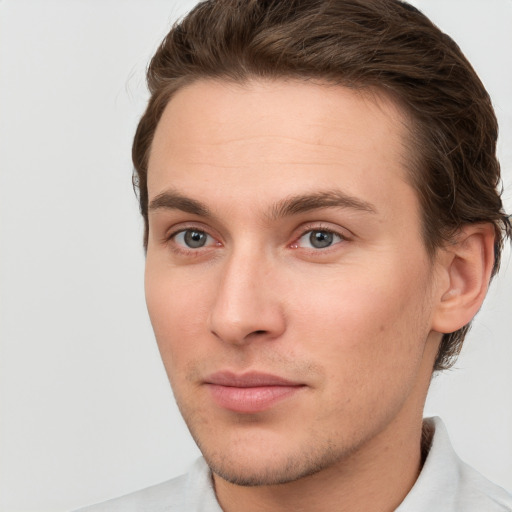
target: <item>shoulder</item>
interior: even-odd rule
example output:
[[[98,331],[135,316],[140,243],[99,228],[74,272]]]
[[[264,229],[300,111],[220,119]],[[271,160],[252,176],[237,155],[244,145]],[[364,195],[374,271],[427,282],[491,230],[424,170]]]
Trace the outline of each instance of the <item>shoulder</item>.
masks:
[[[121,497],[80,509],[76,512],[179,512],[184,511],[221,512],[215,497],[209,469],[204,460],[200,457],[188,473],[175,478]]]
[[[445,512],[457,512],[462,510],[466,512],[512,512],[512,495],[486,478],[459,458],[452,447],[446,428],[440,418],[427,418],[424,423],[424,428],[434,431],[428,454],[421,472],[415,484],[406,498],[397,510],[399,512],[441,510]]]
[[[461,507],[465,510],[483,510],[491,512],[512,512],[512,495],[501,487],[493,483],[477,471],[462,461],[459,462],[460,479],[460,491],[459,502]]]
[[[75,512],[117,512],[146,511],[157,512],[165,510],[174,510],[170,505],[177,505],[176,510],[180,510],[179,506],[183,503],[183,491],[186,485],[187,475],[183,475],[178,477],[144,489],[131,493],[127,495],[81,509]]]

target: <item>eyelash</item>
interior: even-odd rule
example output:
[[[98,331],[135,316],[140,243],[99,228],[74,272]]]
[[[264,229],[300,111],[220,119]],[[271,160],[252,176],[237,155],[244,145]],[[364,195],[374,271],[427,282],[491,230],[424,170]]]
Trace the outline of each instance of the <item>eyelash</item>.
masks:
[[[293,249],[299,249],[301,248],[298,244],[299,241],[307,235],[315,232],[320,233],[325,233],[339,238],[339,241],[335,242],[330,245],[323,248],[312,248],[302,247],[303,249],[308,251],[317,253],[322,252],[326,252],[333,247],[343,242],[349,241],[349,237],[345,234],[340,232],[342,230],[336,230],[324,225],[315,224],[313,225],[308,225],[301,228],[300,233],[295,239],[295,241],[288,246]]]
[[[174,231],[165,237],[164,242],[176,253],[180,255],[192,256],[196,256],[203,252],[198,249],[207,249],[213,247],[210,245],[202,246],[197,248],[187,247],[185,245],[179,244],[176,241],[177,236],[181,234],[185,235],[188,232],[193,232],[202,233],[216,242],[214,245],[218,246],[222,246],[221,242],[216,241],[216,238],[210,234],[208,232],[205,228],[196,226],[186,226]]]
[[[222,243],[217,241],[213,235],[209,234],[207,230],[202,227],[192,226],[186,226],[174,231],[165,237],[164,242],[169,245],[174,252],[183,255],[192,255],[196,256],[202,253],[201,249],[208,249],[214,246],[221,247]],[[299,235],[294,238],[294,242],[288,245],[288,247],[295,250],[300,249],[299,241],[307,235],[315,232],[327,234],[339,238],[339,240],[323,248],[303,247],[304,250],[317,253],[322,252],[326,252],[333,247],[343,242],[350,241],[349,237],[342,233],[329,227],[321,225],[308,225],[301,228]],[[176,237],[182,233],[184,237],[187,232],[194,232],[201,233],[214,240],[215,244],[206,245],[195,248],[185,246],[176,242]]]

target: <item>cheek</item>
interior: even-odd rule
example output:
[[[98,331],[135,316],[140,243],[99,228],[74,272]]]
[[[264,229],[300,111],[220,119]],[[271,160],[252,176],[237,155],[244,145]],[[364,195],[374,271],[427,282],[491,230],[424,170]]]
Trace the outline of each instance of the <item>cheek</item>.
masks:
[[[415,364],[420,358],[428,328],[429,311],[426,305],[427,282],[424,272],[383,271],[374,274],[366,267],[357,271],[353,268],[348,272],[337,272],[328,280],[312,280],[302,288],[308,290],[308,294],[294,294],[301,299],[295,303],[295,310],[291,315],[297,332],[302,332],[325,361],[354,370],[354,374],[364,375],[370,372],[389,373],[390,366],[393,374],[398,364],[403,367]]]
[[[301,347],[323,368],[324,378],[322,386],[324,395],[330,406],[319,413],[326,421],[335,418],[338,425],[370,423],[381,415],[398,410],[413,386],[421,364],[425,341],[428,334],[423,309],[424,295],[415,287],[420,284],[385,278],[376,284],[376,279],[347,277],[332,282],[332,288],[309,286],[308,297],[301,304],[302,315],[294,314],[297,322],[294,331],[304,334],[306,345]]]
[[[161,356],[168,372],[171,366],[177,368],[182,368],[188,357],[195,353],[196,349],[200,350],[200,334],[206,323],[208,309],[205,304],[206,291],[196,283],[178,273],[147,264],[145,276],[145,292],[148,311]]]

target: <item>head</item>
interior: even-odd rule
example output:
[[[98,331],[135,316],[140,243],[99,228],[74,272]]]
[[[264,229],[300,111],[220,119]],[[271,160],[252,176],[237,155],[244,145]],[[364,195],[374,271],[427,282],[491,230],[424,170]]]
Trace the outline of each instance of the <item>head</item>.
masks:
[[[359,90],[379,90],[394,99],[408,119],[408,162],[410,184],[416,189],[421,206],[423,239],[429,255],[433,256],[437,248],[450,242],[463,225],[489,221],[496,229],[493,275],[498,271],[504,233],[510,234],[510,224],[503,210],[498,190],[500,183],[500,167],[496,157],[497,123],[489,97],[477,75],[456,44],[416,9],[405,3],[394,0],[374,1],[342,1],[274,2],[234,1],[201,2],[184,20],[174,26],[154,56],[148,71],[148,81],[151,97],[146,111],[139,124],[133,146],[136,185],[139,191],[140,209],[145,223],[144,246],[149,234],[147,179],[149,154],[156,128],[166,106],[178,90],[201,79],[218,79],[233,83],[243,83],[255,78],[315,80]],[[459,352],[470,323],[459,330],[444,335],[434,370],[450,368]]]
[[[442,321],[437,303],[448,302],[446,260],[452,261],[453,281],[472,282],[462,262],[483,237],[491,247],[482,272],[486,280],[498,269],[504,231],[510,230],[498,192],[499,166],[495,156],[497,125],[488,94],[457,46],[417,10],[397,0],[280,1],[224,0],[203,2],[171,30],[154,57],[147,73],[151,97],[134,139],[133,156],[145,229],[148,305],[159,346],[182,413],[208,461],[220,473],[248,458],[256,465],[260,450],[275,454],[275,466],[264,459],[251,475],[238,467],[241,483],[284,482],[318,470],[375,436],[408,408],[418,408],[433,370],[447,368],[456,356],[485,291],[479,291],[462,325]],[[270,378],[250,372],[269,372],[283,380],[276,396],[252,395],[244,401],[225,393],[224,384],[244,375],[246,385]],[[283,443],[288,431],[281,416],[291,402],[308,422]],[[304,455],[298,452],[306,445],[312,450]],[[215,439],[217,428],[227,433]]]

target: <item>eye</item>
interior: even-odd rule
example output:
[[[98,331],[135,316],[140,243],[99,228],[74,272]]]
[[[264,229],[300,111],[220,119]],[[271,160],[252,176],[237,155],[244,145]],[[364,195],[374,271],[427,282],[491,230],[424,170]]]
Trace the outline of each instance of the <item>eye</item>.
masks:
[[[214,239],[209,235],[205,232],[197,229],[187,229],[178,232],[171,237],[178,245],[191,249],[198,249],[210,245],[214,244]]]
[[[296,247],[301,247],[317,249],[322,249],[327,248],[344,240],[346,240],[342,236],[334,232],[327,230],[320,229],[318,230],[312,230],[308,231],[301,236],[296,243]]]

